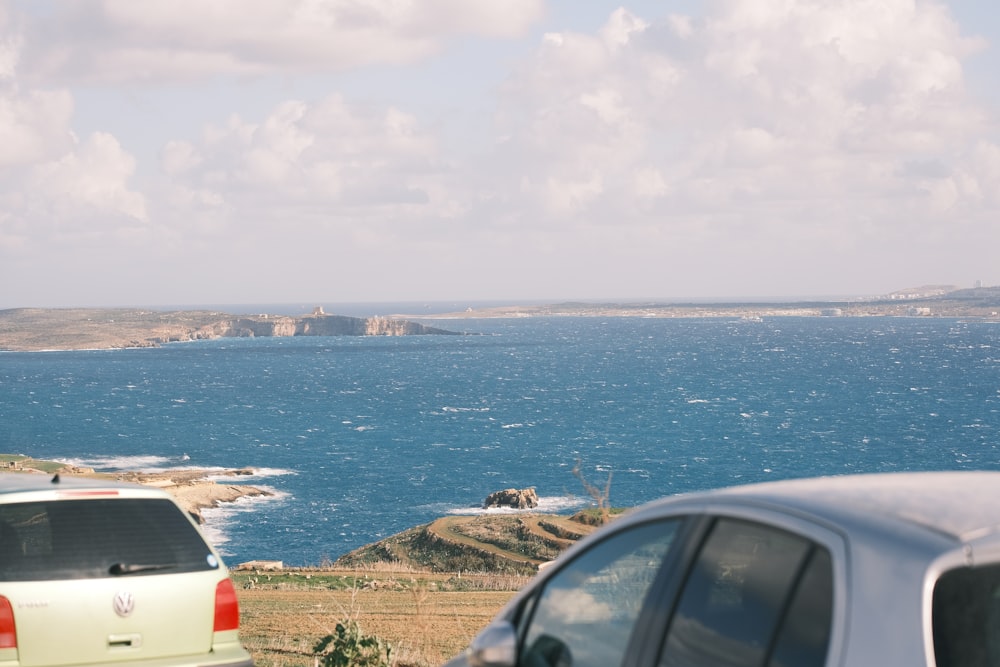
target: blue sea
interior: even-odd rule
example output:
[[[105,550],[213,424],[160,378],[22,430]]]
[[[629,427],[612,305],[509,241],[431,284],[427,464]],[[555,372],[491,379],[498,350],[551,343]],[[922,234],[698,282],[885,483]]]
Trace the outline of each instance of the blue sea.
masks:
[[[851,318],[675,319],[592,317],[419,320],[472,335],[452,336],[227,339],[173,344],[151,349],[0,354],[0,451],[73,462],[101,469],[254,468],[256,475],[237,481],[271,490],[267,499],[245,500],[208,512],[208,532],[232,564],[254,559],[279,559],[290,565],[315,565],[363,545],[449,513],[477,512],[490,491],[535,486],[546,512],[571,512],[592,502],[572,470],[578,461],[587,480],[600,488],[610,479],[610,504],[625,507],[684,491],[800,476],[931,469],[1000,469],[1000,324],[932,318]]]

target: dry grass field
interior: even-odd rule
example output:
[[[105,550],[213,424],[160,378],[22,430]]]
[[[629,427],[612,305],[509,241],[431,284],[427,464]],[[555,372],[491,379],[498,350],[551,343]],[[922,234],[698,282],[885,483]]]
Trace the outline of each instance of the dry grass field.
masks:
[[[401,666],[438,665],[462,650],[529,578],[519,576],[477,575],[379,571],[296,570],[275,572],[233,572],[241,604],[241,634],[243,643],[259,667],[312,667],[317,664],[313,648],[320,639],[332,633],[338,623],[355,620],[365,635],[376,635],[392,645],[394,664]]]

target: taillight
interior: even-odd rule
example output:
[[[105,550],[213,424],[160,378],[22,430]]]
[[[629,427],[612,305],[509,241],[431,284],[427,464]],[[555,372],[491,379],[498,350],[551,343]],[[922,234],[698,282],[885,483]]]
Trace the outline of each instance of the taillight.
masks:
[[[0,649],[11,648],[17,648],[16,630],[12,605],[6,597],[0,596]]]
[[[227,578],[219,582],[216,588],[215,603],[214,632],[232,630],[237,630],[239,626],[239,607],[236,592],[231,580]]]

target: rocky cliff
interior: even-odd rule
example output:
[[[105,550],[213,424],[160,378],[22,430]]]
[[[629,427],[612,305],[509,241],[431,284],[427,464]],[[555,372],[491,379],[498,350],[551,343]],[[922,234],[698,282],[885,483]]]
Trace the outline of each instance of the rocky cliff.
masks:
[[[157,342],[174,342],[178,340],[202,340],[216,338],[261,338],[293,336],[402,336],[455,335],[459,332],[425,326],[420,323],[386,317],[348,317],[344,315],[313,314],[300,317],[265,315],[247,316],[221,320],[199,328],[189,333],[185,339],[183,332],[178,338]]]
[[[301,317],[275,316],[266,315],[238,317],[211,323],[188,334],[188,340],[231,337],[351,336],[455,335],[459,332],[429,327],[412,321],[381,317],[361,318],[324,314],[315,314]],[[183,340],[184,337],[168,341]]]
[[[321,314],[298,318],[294,335],[301,336],[323,336],[346,335],[372,336],[437,335],[454,335],[456,332],[426,326],[412,321],[382,317],[360,318]]]

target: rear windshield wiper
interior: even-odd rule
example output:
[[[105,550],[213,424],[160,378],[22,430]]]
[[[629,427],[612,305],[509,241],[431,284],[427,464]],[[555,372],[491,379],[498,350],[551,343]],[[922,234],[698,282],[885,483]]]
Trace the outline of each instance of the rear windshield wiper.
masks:
[[[173,564],[134,564],[117,562],[110,566],[109,570],[109,574],[116,576],[128,575],[152,571],[171,569],[175,567]]]

